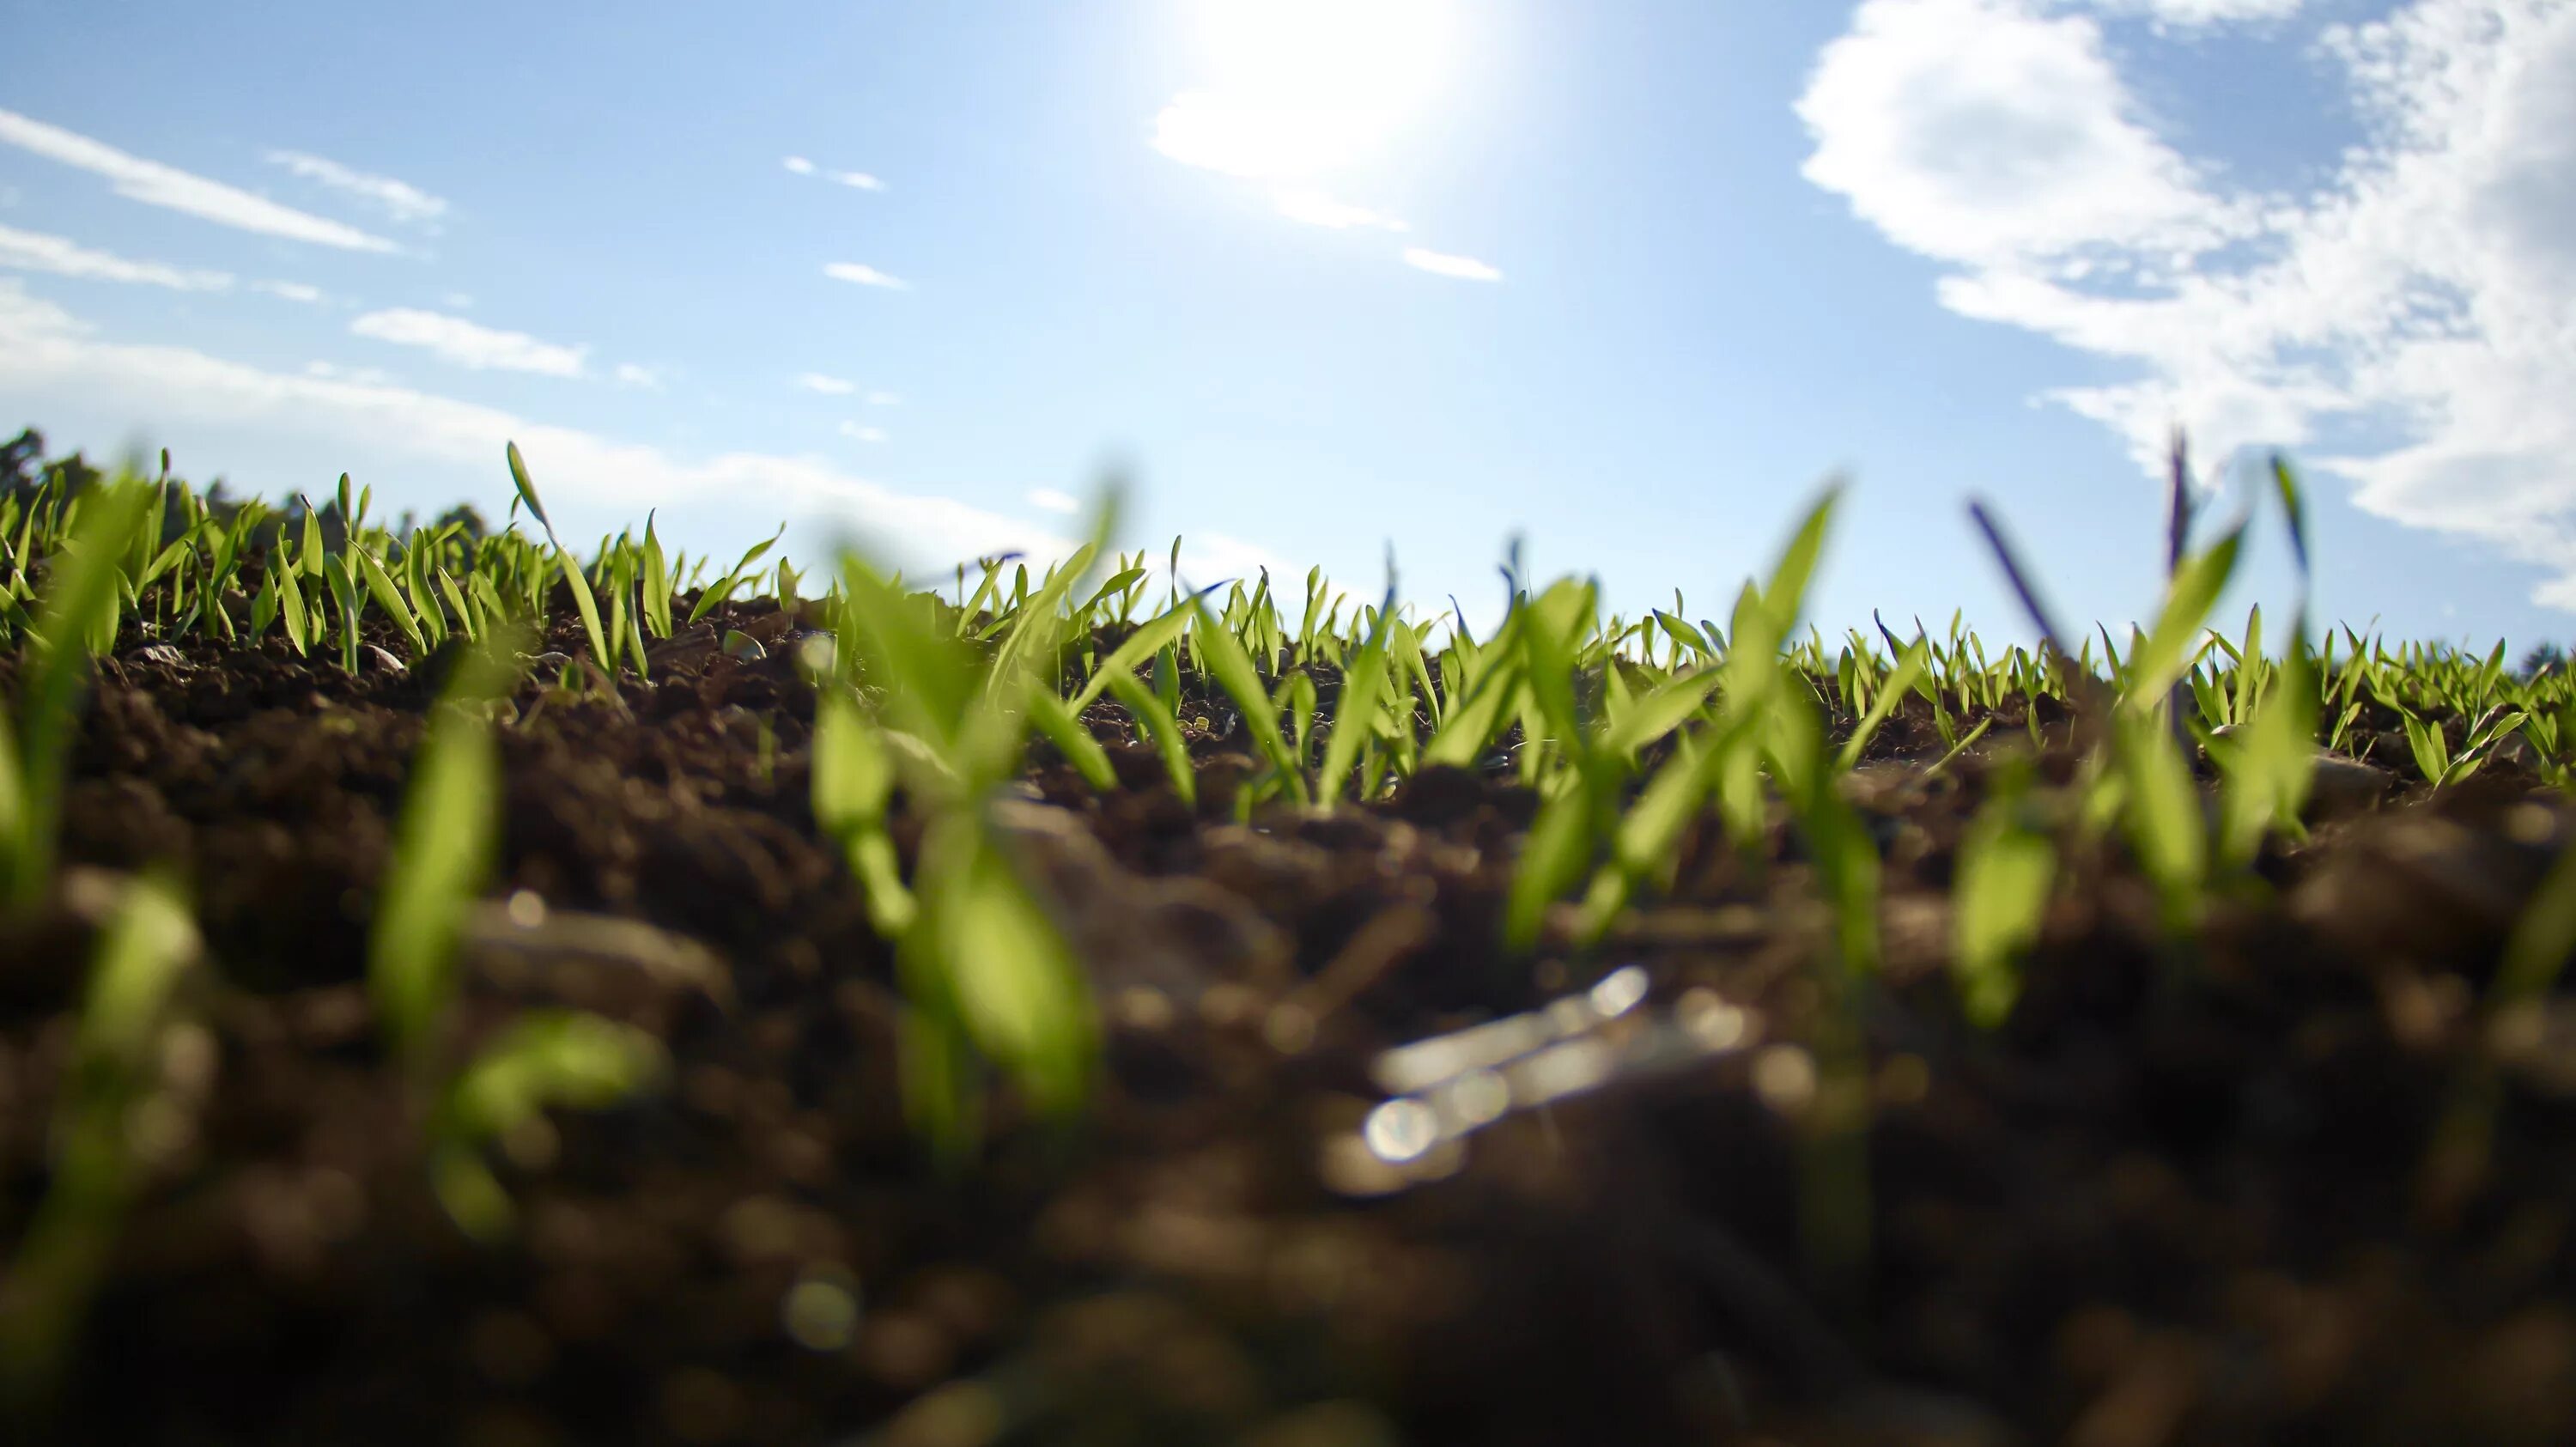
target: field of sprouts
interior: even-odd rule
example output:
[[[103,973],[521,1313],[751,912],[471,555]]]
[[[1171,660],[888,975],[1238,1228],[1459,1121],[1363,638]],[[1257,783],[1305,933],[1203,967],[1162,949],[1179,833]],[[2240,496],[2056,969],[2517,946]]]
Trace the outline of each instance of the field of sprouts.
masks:
[[[1170,581],[1167,560],[1116,549],[1114,490],[1073,557],[904,580],[862,558],[686,557],[656,534],[558,538],[540,501],[544,459],[511,451],[512,517],[387,525],[345,478],[321,506],[224,501],[145,465],[104,476],[23,438],[0,488],[0,1438],[73,1444],[1445,1444],[2566,1443],[2576,1430],[2576,808],[2576,689],[2560,671],[2374,637],[2304,616],[2214,617],[2245,531],[2176,502],[2168,593],[2147,628],[2072,634],[2048,614],[2048,567],[1977,512],[2039,649],[1905,620],[1828,639],[1800,611],[1838,500],[1825,491],[1766,573],[1714,607],[1605,617],[1591,582],[1513,577],[1511,610],[1485,637],[1310,577]],[[2297,478],[2276,463],[2261,497],[2307,571]]]

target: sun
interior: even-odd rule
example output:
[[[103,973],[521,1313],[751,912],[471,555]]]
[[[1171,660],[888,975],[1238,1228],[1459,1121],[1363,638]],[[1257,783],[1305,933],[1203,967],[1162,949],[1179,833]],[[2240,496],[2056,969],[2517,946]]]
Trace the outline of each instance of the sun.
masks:
[[[1309,181],[1374,158],[1436,95],[1447,78],[1454,33],[1454,0],[1191,0],[1190,15],[1208,82],[1175,97],[1157,119],[1156,146],[1175,159],[1235,175],[1280,182]]]

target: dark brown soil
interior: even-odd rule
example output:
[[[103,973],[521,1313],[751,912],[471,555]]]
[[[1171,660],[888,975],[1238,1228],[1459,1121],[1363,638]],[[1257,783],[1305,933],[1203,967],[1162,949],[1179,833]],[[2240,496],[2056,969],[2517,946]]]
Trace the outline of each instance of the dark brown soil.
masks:
[[[1979,756],[1929,779],[1930,720],[1898,719],[1853,783],[1887,857],[1885,978],[1868,1006],[1870,1268],[1836,1290],[1801,1265],[1799,1042],[1812,1038],[1826,937],[1791,829],[1749,862],[1708,823],[1689,839],[1672,890],[1623,919],[1606,952],[1506,959],[1497,923],[1532,797],[1498,773],[1430,770],[1370,807],[1231,822],[1232,785],[1252,771],[1241,730],[1198,739],[1200,807],[1185,808],[1109,704],[1093,710],[1125,787],[1099,796],[1041,747],[1010,825],[1095,973],[1111,1042],[1094,1109],[1071,1131],[1028,1124],[997,1094],[984,1159],[943,1176],[903,1123],[891,955],[808,807],[810,694],[781,659],[674,658],[610,702],[523,684],[505,730],[506,840],[491,916],[470,933],[460,1050],[519,1006],[568,1002],[652,1028],[674,1062],[667,1091],[510,1138],[493,1158],[520,1208],[513,1242],[476,1247],[438,1209],[361,983],[373,898],[436,667],[345,676],[321,657],[128,642],[102,669],[76,759],[57,902],[0,928],[0,1252],[13,1249],[47,1180],[46,1130],[94,925],[90,871],[178,865],[218,969],[174,1055],[193,1103],[127,1223],[47,1440],[65,1443],[558,1443],[1527,1443],[2564,1443],[2576,1440],[2576,1113],[2565,1063],[2506,1071],[2490,1174],[2439,1210],[2419,1192],[2429,1137],[2477,1032],[2473,1002],[2575,815],[2504,764],[2433,802],[2401,777],[2384,802],[2265,857],[2266,887],[2220,902],[2195,948],[2162,943],[2151,897],[2114,851],[2076,859],[2012,1019],[1990,1036],[1961,1020],[1946,973],[1950,861],[1986,777]],[[1720,1001],[1745,1012],[1738,1046],[1495,1124],[1409,1177],[1353,1152],[1379,1050],[1546,1002],[1632,962],[1648,972],[1648,1011]],[[790,1308],[857,1301],[847,1333]],[[777,637],[784,618],[734,609],[731,622]]]

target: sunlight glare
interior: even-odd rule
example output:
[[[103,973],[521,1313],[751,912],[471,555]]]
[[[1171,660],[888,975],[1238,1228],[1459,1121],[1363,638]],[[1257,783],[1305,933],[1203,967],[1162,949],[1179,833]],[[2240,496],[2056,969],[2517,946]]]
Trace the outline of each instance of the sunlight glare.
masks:
[[[1209,84],[1177,95],[1157,118],[1155,146],[1176,160],[1237,176],[1272,181],[1307,180],[1366,159],[1434,96],[1444,77],[1453,32],[1452,0],[1192,0],[1197,41],[1209,70]]]

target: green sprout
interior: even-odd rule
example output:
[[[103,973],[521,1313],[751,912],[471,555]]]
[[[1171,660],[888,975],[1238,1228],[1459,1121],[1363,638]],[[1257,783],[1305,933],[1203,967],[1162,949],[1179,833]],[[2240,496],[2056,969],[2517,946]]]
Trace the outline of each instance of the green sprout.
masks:
[[[106,1271],[121,1220],[132,1202],[155,1107],[167,1112],[158,1084],[160,1048],[177,1010],[179,986],[202,948],[186,902],[169,882],[149,877],[124,882],[95,951],[54,1124],[54,1159],[51,1181],[0,1287],[0,1395],[24,1408],[50,1388],[66,1357],[90,1297]]]
[[[51,881],[64,777],[91,659],[114,646],[124,595],[118,560],[143,538],[155,492],[130,473],[83,496],[77,520],[53,554],[51,572],[28,633],[19,682],[16,733],[0,718],[0,892],[12,908],[25,909],[40,899]]]

